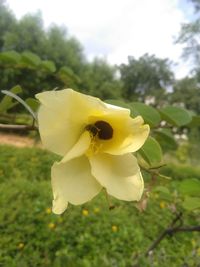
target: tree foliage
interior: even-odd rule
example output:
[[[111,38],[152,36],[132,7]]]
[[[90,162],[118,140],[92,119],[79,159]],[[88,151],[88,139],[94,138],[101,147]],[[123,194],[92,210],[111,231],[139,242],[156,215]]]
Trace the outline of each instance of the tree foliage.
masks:
[[[200,100],[200,86],[198,82],[197,78],[194,77],[192,78],[187,77],[180,80],[176,81],[174,85],[173,92],[170,93],[168,98],[170,102],[180,106],[183,106],[188,109],[193,111],[197,114],[199,114],[200,112],[200,104],[199,106]]]
[[[102,98],[121,97],[120,83],[116,78],[116,72],[115,68],[110,66],[105,60],[96,59],[90,63],[86,61],[82,46],[77,39],[69,35],[66,28],[53,25],[45,31],[44,29],[42,17],[40,12],[32,15],[30,14],[26,15],[17,21],[11,12],[1,0],[1,6],[3,7],[0,11],[2,15],[0,21],[1,36],[0,45],[0,69],[1,73],[0,88],[4,89],[8,89],[18,84],[22,85],[25,97],[32,97],[38,92],[44,90],[48,90],[55,87],[60,88],[72,87],[75,89],[81,88],[81,91],[91,93]]]
[[[32,15],[30,14],[24,16],[11,27],[10,30],[6,30],[3,37],[4,40],[1,51],[5,51],[14,50],[18,52],[30,51],[36,54],[44,60],[51,60],[59,67],[66,65],[70,66],[74,70],[78,70],[81,68],[79,67],[84,61],[84,56],[82,47],[80,43],[74,38],[69,36],[66,28],[53,25],[49,28],[47,32],[44,29],[43,21],[42,16],[40,12]]]
[[[194,12],[195,14],[194,18],[191,22],[185,23],[183,24],[179,35],[177,39],[177,43],[180,43],[185,45],[184,49],[183,50],[183,57],[188,60],[188,59],[192,60],[193,65],[194,63],[194,68],[195,72],[199,72],[200,66],[200,12],[200,1],[198,0],[190,0],[194,8]]]
[[[166,88],[171,85],[174,78],[172,71],[170,69],[170,65],[168,59],[159,59],[153,55],[145,54],[137,60],[133,57],[129,56],[128,59],[128,64],[123,64],[120,66],[121,78],[123,83],[124,93],[127,98],[133,98],[135,95],[139,97],[144,100],[145,96],[152,95],[156,95],[157,98],[166,92]]]
[[[0,51],[4,50],[3,49],[4,39],[5,35],[8,31],[12,30],[12,29],[16,23],[16,21],[15,17],[10,10],[6,7],[5,2],[4,0],[0,0]]]
[[[115,98],[117,98],[116,99],[121,97],[121,84],[120,80],[116,77],[116,68],[109,65],[105,60],[96,58],[94,61],[89,64],[85,65],[85,67],[81,75],[82,77],[82,88],[87,92],[91,94],[104,99]]]

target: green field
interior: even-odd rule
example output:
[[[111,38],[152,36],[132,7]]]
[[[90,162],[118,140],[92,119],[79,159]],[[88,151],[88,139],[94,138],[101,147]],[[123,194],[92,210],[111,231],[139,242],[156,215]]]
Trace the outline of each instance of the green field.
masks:
[[[0,146],[0,221],[0,266],[5,267],[80,267],[112,267],[133,267],[135,255],[140,255],[139,266],[178,267],[200,267],[200,237],[198,232],[177,233],[176,235],[163,239],[152,255],[148,257],[142,256],[159,234],[171,221],[174,216],[165,201],[159,199],[156,193],[151,194],[146,211],[141,213],[135,207],[133,203],[110,200],[115,205],[115,209],[109,211],[107,202],[103,192],[91,202],[81,206],[70,206],[62,216],[58,216],[51,213],[51,206],[52,196],[50,178],[50,168],[53,162],[57,157],[43,150],[36,148],[16,148],[8,146]],[[200,179],[200,171],[194,168],[173,166],[166,168],[165,172],[180,179],[184,176],[189,176]],[[200,216],[194,213],[184,215],[184,224],[191,225],[200,224]]]

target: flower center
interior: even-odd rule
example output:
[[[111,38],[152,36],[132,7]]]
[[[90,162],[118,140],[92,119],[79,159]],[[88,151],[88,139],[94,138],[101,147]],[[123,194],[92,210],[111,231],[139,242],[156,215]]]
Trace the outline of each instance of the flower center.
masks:
[[[90,124],[86,126],[86,130],[90,131],[90,133],[94,136],[98,136],[98,138],[104,140],[108,140],[112,138],[113,134],[113,129],[110,124],[104,121],[98,121],[93,124]]]

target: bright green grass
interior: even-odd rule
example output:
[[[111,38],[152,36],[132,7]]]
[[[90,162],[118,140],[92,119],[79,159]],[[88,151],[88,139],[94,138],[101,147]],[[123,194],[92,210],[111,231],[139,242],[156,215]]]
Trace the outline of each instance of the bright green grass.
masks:
[[[133,258],[138,254],[144,253],[151,243],[170,222],[173,216],[167,208],[160,209],[160,200],[151,197],[146,211],[142,213],[138,212],[133,203],[111,200],[115,204],[116,208],[110,211],[103,193],[92,201],[82,206],[72,206],[61,216],[49,214],[47,209],[51,206],[52,196],[50,184],[50,166],[57,157],[45,151],[34,148],[18,149],[7,146],[0,146],[0,230],[1,234],[0,241],[0,266],[5,267],[99,267],[129,267],[133,265]],[[197,267],[200,263],[200,238],[198,233],[179,233],[174,236],[165,238],[156,249],[150,258],[141,257],[139,266],[144,267],[148,266],[169,267]],[[186,216],[185,224],[200,224],[200,216]],[[82,215],[83,208],[88,210],[88,216]],[[116,226],[118,231],[112,232],[112,226]]]

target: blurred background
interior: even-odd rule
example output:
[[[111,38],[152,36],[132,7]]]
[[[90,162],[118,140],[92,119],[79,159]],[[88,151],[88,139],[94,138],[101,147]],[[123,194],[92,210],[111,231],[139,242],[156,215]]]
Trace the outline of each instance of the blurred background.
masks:
[[[33,131],[10,130],[0,126],[0,230],[1,234],[0,249],[0,266],[5,267],[53,266],[57,267],[132,266],[138,255],[142,255],[139,259],[141,266],[172,266],[196,267],[200,266],[200,238],[197,232],[181,233],[165,238],[149,257],[143,255],[162,230],[167,227],[181,201],[178,182],[190,178],[200,180],[200,116],[200,46],[200,0],[126,0],[94,1],[66,0],[48,1],[0,0],[0,90],[11,90],[29,104],[33,110],[37,110],[38,104],[33,99],[36,93],[47,90],[69,88],[107,100],[112,99],[124,102],[142,102],[156,109],[160,109],[168,105],[185,108],[196,118],[191,123],[197,127],[183,126],[178,129],[174,127],[170,129],[171,133],[165,133],[165,139],[160,140],[167,165],[163,170],[163,174],[172,177],[172,181],[161,181],[162,187],[155,188],[148,197],[148,205],[143,212],[132,203],[123,203],[110,199],[116,208],[110,211],[104,195],[81,207],[70,206],[64,215],[58,216],[51,214],[51,204],[50,169],[52,164],[58,157],[42,149],[38,135]],[[0,93],[0,124],[32,124],[32,119],[25,111],[23,106]],[[190,213],[186,210],[186,224],[200,224],[199,211],[195,210]]]

